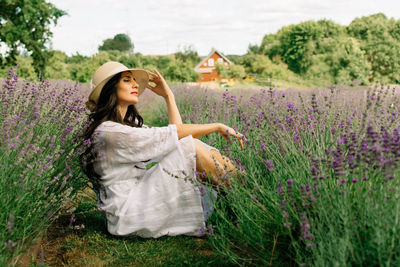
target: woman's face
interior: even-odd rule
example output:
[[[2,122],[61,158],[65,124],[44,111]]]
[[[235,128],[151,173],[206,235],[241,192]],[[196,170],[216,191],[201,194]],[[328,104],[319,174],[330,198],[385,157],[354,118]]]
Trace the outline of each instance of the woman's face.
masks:
[[[121,73],[121,77],[117,86],[117,94],[118,104],[121,105],[126,105],[137,104],[139,100],[138,99],[138,91],[139,85],[136,81],[135,78],[130,71],[126,71]]]

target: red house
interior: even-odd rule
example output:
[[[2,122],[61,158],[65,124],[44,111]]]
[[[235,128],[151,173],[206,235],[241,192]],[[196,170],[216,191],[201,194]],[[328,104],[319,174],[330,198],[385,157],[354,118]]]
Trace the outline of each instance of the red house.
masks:
[[[218,63],[220,63],[228,67],[233,63],[221,53],[213,48],[212,49],[208,56],[207,56],[193,69],[197,72],[201,74],[200,78],[197,80],[200,82],[204,82],[211,81],[220,80],[222,79],[218,74],[215,68]]]

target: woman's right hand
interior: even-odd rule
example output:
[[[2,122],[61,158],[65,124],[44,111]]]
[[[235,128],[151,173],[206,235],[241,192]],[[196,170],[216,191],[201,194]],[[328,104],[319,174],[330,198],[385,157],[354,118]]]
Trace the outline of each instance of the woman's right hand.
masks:
[[[232,144],[232,143],[229,137],[232,136],[236,137],[238,140],[240,144],[240,146],[242,150],[244,149],[243,142],[243,141],[247,141],[246,137],[242,134],[238,132],[237,132],[232,128],[228,126],[221,123],[219,123],[218,132],[230,143],[228,144]]]
[[[151,82],[155,84],[155,86],[148,84],[147,88],[148,88],[155,93],[165,98],[169,96],[173,96],[173,94],[171,90],[163,77],[157,70],[158,69],[153,69],[155,73],[148,71],[147,72],[149,75],[149,82]]]

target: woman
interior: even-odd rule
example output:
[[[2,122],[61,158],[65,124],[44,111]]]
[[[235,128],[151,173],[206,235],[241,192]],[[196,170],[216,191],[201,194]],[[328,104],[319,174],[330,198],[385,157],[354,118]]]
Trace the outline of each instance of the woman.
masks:
[[[244,136],[226,125],[218,123],[208,124],[183,124],[172,92],[159,72],[154,69],[155,73],[138,69],[130,69],[117,62],[107,62],[96,71],[93,77],[93,88],[86,106],[93,112],[89,116],[90,122],[85,133],[85,144],[90,144],[81,159],[86,163],[84,171],[91,180],[98,195],[99,209],[106,213],[108,231],[115,235],[135,235],[155,238],[165,235],[176,235],[181,234],[198,236],[203,234],[200,229],[204,229],[207,210],[196,175],[196,173],[203,173],[197,177],[204,182],[210,179],[213,184],[225,187],[230,185],[228,177],[237,175],[234,164],[227,158],[221,155],[218,150],[195,138],[217,132],[230,142],[229,136],[237,137],[243,150]],[[147,88],[165,99],[168,108],[169,126],[146,128],[134,105],[139,102],[139,96]],[[154,166],[146,169],[146,164],[157,162]]]

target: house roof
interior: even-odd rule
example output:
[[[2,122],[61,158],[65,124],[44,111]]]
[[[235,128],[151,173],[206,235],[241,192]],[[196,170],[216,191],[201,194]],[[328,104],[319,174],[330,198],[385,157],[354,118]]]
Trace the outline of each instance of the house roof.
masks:
[[[210,57],[211,57],[212,54],[216,53],[220,56],[231,65],[232,63],[231,61],[220,52],[218,51],[214,48],[212,48],[211,52],[205,57],[203,58],[201,62],[194,67],[195,72],[196,71],[200,71],[197,69]]]

